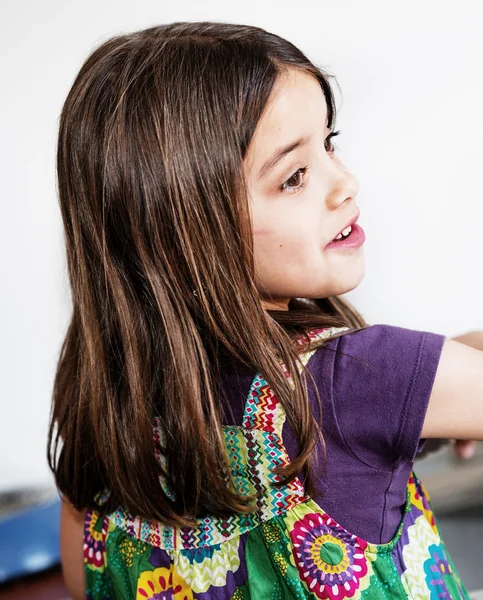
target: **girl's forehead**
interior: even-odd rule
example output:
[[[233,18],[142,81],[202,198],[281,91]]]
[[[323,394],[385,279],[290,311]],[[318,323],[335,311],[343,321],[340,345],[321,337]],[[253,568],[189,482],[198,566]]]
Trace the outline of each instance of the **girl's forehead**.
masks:
[[[327,126],[328,113],[326,98],[319,82],[313,75],[292,70],[288,75],[281,75],[274,88],[268,102],[265,110],[258,124],[248,150],[246,158],[247,167],[256,171],[258,175],[263,175],[271,161],[271,157],[297,141],[312,135],[317,131],[324,131]]]
[[[267,108],[260,120],[260,131],[266,134],[276,136],[286,128],[304,126],[309,127],[314,124],[326,123],[327,117],[327,105],[324,93],[318,80],[309,74],[297,72],[288,78],[284,77],[277,83],[267,104]]]

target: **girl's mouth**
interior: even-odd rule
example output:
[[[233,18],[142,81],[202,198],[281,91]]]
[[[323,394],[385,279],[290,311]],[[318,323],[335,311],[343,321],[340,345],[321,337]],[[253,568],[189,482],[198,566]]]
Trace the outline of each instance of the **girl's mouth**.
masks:
[[[365,239],[365,233],[361,226],[356,223],[346,230],[350,229],[349,233],[345,237],[342,233],[342,237],[339,239],[335,239],[329,243],[326,247],[328,249],[349,249],[358,248],[364,243]]]

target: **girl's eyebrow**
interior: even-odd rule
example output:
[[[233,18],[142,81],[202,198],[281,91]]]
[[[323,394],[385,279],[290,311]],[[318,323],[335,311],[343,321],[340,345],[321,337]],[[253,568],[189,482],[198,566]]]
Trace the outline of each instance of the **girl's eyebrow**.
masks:
[[[288,154],[297,148],[306,145],[312,137],[312,133],[308,134],[305,134],[296,140],[287,145],[278,148],[272,156],[264,162],[259,172],[258,179],[260,181],[266,177]],[[327,127],[328,115],[326,115],[325,127]]]
[[[274,154],[264,163],[260,170],[258,177],[259,181],[265,178],[281,161],[284,157],[297,148],[304,145],[308,143],[312,136],[312,134],[306,134],[301,137],[287,145],[285,145],[276,150]]]

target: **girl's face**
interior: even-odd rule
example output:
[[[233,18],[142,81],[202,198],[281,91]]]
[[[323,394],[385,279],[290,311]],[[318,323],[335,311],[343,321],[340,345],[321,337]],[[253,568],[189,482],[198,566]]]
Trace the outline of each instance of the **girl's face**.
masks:
[[[244,162],[249,187],[255,259],[255,275],[264,308],[275,310],[287,310],[290,298],[323,298],[348,292],[359,284],[364,274],[363,244],[350,248],[326,246],[360,213],[355,201],[359,183],[332,151],[332,141],[326,137],[332,132],[327,126],[327,107],[324,94],[317,80],[308,74],[292,70],[289,77],[282,77],[256,130]],[[279,150],[295,142],[306,135],[308,139],[287,153],[269,170],[262,168]]]

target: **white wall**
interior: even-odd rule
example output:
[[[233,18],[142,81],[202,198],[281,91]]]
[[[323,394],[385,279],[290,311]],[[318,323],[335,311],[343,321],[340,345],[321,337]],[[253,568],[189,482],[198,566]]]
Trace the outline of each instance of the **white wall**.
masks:
[[[482,236],[483,207],[482,186],[483,143],[482,25],[483,5],[474,0],[445,4],[439,0],[392,2],[376,0],[289,2],[186,2],[84,0],[78,3],[27,0],[0,4],[2,88],[0,99],[1,128],[0,145],[2,172],[0,259],[2,289],[0,311],[1,346],[0,409],[0,489],[26,483],[51,483],[45,457],[45,444],[54,370],[70,311],[60,215],[57,203],[55,173],[55,147],[59,111],[82,62],[94,47],[111,35],[174,20],[209,20],[243,22],[260,26],[290,39],[319,64],[335,74],[342,89],[338,125],[342,132],[336,140],[341,158],[359,179],[360,223],[366,231],[366,276],[358,288],[347,295],[370,323],[386,323],[452,335],[483,327]]]

